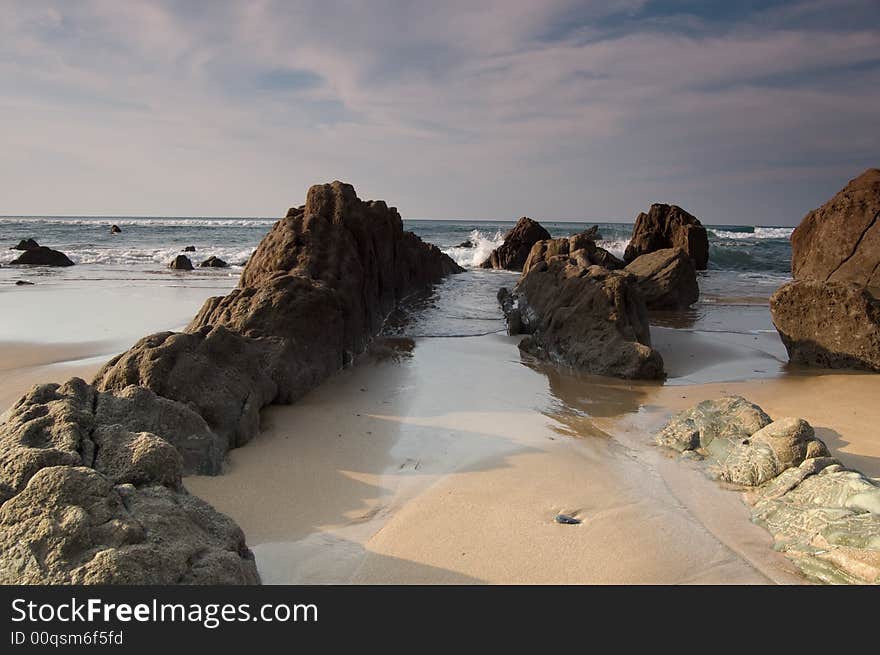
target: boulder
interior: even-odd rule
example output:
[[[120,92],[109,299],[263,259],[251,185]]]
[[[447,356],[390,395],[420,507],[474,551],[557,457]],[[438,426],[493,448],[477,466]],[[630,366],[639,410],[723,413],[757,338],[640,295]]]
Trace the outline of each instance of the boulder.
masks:
[[[690,306],[699,299],[699,290],[695,269],[691,259],[682,248],[670,248],[655,251],[638,257],[626,266],[626,270],[635,275],[648,309],[682,309]]]
[[[658,250],[670,248],[682,248],[692,260],[697,271],[707,269],[709,251],[707,231],[698,219],[680,207],[666,204],[653,204],[647,213],[641,213],[637,216],[630,242],[625,251],[624,259],[628,264],[638,257]]]
[[[118,234],[122,232],[121,228],[117,225],[113,224],[110,229],[110,233],[113,234]]]
[[[539,263],[559,255],[581,256],[590,264],[598,265],[611,270],[623,269],[625,264],[611,253],[595,244],[595,237],[598,227],[594,227],[581,233],[566,237],[539,241],[532,248],[522,268],[524,275]]]
[[[527,217],[522,217],[516,224],[505,236],[502,245],[492,251],[489,256],[479,267],[489,269],[504,269],[518,271],[522,270],[534,244],[540,241],[552,239],[550,233],[538,223]]]
[[[792,362],[827,368],[857,368],[880,372],[880,226],[880,168],[868,170],[853,180],[822,207],[808,213],[792,234],[792,270],[795,280],[779,288],[771,298],[772,318]]]
[[[612,271],[590,263],[583,249],[572,255],[556,255],[534,264],[522,277],[512,293],[500,292],[499,296],[511,333],[525,333],[529,335],[519,345],[521,350],[541,359],[568,366],[589,373],[627,378],[657,379],[664,377],[662,357],[651,345],[646,306],[633,275],[620,271]]]
[[[801,418],[787,417],[773,421],[757,406],[739,396],[706,401],[672,418],[656,437],[657,443],[686,454],[695,453],[707,459],[711,471],[718,479],[747,487],[746,501],[751,505],[752,519],[771,533],[777,549],[783,552],[811,579],[828,583],[880,583],[880,486],[860,473],[846,469],[830,455],[824,443],[815,437],[813,428]]]
[[[778,288],[769,300],[773,322],[788,352],[790,360],[795,363],[826,368],[854,368],[880,372],[880,300],[867,288],[851,282],[827,282],[811,280],[798,280]]]
[[[104,424],[93,411],[99,393],[77,377],[64,384],[38,385],[25,395],[0,421],[0,584],[256,584],[259,580],[251,551],[246,548],[242,532],[232,521],[186,491],[181,484],[182,464],[180,454],[167,440],[149,432],[131,432],[116,424]]]
[[[74,262],[72,261],[63,253],[45,246],[36,246],[26,250],[17,258],[10,263],[14,265],[33,265],[62,267],[73,266]]]
[[[195,252],[196,250],[195,246],[189,245],[191,246],[186,246],[183,250],[183,252]]]
[[[20,240],[20,242],[15,246],[11,247],[11,249],[20,250],[28,250],[40,247],[38,242],[31,238]]]
[[[193,271],[193,266],[191,260],[186,256],[181,254],[176,256],[169,264],[169,268],[176,270]]]
[[[791,235],[792,253],[792,274],[795,279],[835,282],[851,282],[863,286],[880,288],[880,169],[872,167],[851,181],[823,206],[808,213]]]
[[[229,267],[228,266],[227,262],[215,256],[212,256],[205,260],[200,263],[200,267],[223,268]]]
[[[466,240],[457,245],[456,247],[463,248],[471,248],[475,247],[475,244],[470,240]]]

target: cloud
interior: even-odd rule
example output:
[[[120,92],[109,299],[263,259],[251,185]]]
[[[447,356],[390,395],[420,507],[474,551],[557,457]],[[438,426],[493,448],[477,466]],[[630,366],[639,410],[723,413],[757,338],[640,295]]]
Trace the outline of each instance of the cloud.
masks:
[[[0,172],[8,184],[1,213],[111,213],[221,215],[275,215],[300,202],[309,184],[336,178],[353,181],[362,197],[384,197],[407,216],[460,218],[629,219],[653,201],[677,202],[710,222],[792,223],[874,161],[880,142],[877,108],[880,94],[880,33],[872,22],[845,18],[870,12],[872,3],[852,0],[838,18],[823,1],[788,3],[764,11],[714,14],[697,5],[665,11],[648,2],[489,1],[485,2],[119,2],[96,0],[78,3],[12,2],[0,9],[0,132],[6,145],[0,154]]]

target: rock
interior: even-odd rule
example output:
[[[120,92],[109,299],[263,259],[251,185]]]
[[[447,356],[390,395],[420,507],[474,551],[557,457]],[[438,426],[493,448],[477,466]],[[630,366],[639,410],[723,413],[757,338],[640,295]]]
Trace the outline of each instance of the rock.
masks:
[[[63,267],[73,266],[74,262],[69,259],[64,253],[44,246],[36,246],[26,250],[17,258],[10,263],[14,265],[33,265]]]
[[[15,284],[17,285],[15,286],[32,286],[35,284],[33,283],[28,281],[22,280],[17,280]]]
[[[582,520],[578,518],[565,514],[560,513],[556,515],[555,520],[557,523],[570,525],[574,525],[581,524]]]
[[[696,270],[703,270],[707,268],[709,249],[707,232],[699,220],[695,217],[676,205],[653,204],[647,213],[640,213],[636,219],[631,240],[625,251],[624,259],[628,264],[642,255],[666,248],[683,248],[693,261]]]
[[[639,289],[644,297],[648,309],[682,309],[688,307],[699,299],[699,287],[693,262],[682,248],[670,248],[655,251],[638,257],[626,266],[626,270],[637,276]]]
[[[792,269],[795,280],[779,288],[770,299],[773,321],[788,352],[790,360],[797,363],[828,368],[857,368],[880,372],[880,209],[880,169],[870,169],[851,182],[822,207],[807,214],[792,235]]]
[[[814,280],[826,282],[852,282],[864,287],[880,287],[880,168],[871,168],[852,180],[827,203],[806,215],[791,236],[793,277],[798,280]]]
[[[490,257],[481,264],[481,268],[494,269],[522,270],[528,256],[534,244],[540,241],[551,239],[551,235],[537,222],[527,217],[521,217],[517,223],[505,236],[503,244],[491,252]]]
[[[118,234],[122,232],[121,228],[117,225],[113,224],[110,229],[110,233],[113,234]]]
[[[196,250],[196,248],[194,246],[190,245],[191,246],[186,246],[183,250],[183,252],[195,252]]]
[[[123,392],[132,385],[145,387],[158,396],[182,403],[202,417],[210,430],[221,439],[216,444],[206,443],[206,453],[213,453],[212,448],[219,447],[222,451],[243,445],[259,431],[259,410],[279,397],[277,368],[283,347],[277,340],[247,338],[222,326],[207,327],[192,333],[161,332],[141,339],[128,351],[110,360],[96,375],[93,383],[99,391]],[[200,438],[211,441],[200,428],[194,433],[196,442]],[[177,420],[180,415],[168,414],[167,420]],[[217,468],[206,461],[207,468]]]
[[[224,261],[216,256],[212,256],[200,263],[200,267],[226,268],[229,265]]]
[[[857,284],[848,282],[826,282],[810,280],[799,280],[784,285],[775,291],[770,300],[772,319],[792,362],[826,368],[854,368],[880,372],[880,300],[867,289]]]
[[[176,270],[182,270],[189,271],[193,270],[193,266],[191,260],[187,256],[183,255],[177,255],[172,261],[169,265],[169,268]]]
[[[475,247],[475,245],[472,241],[468,240],[466,240],[462,242],[456,247],[463,248],[471,248]]]
[[[598,265],[611,270],[623,269],[625,264],[611,253],[596,245],[594,238],[598,228],[594,227],[581,233],[567,237],[538,241],[532,248],[522,268],[524,274],[540,263],[559,255],[569,255],[575,258],[580,256],[587,265]]]
[[[590,263],[582,249],[573,256],[557,255],[534,264],[523,275],[513,292],[502,296],[501,301],[510,325],[518,324],[518,330],[529,335],[519,345],[521,350],[541,359],[572,367],[588,373],[629,378],[657,379],[664,377],[662,356],[651,347],[646,307],[633,275],[619,271],[611,271]]]
[[[242,532],[232,521],[189,493],[181,485],[181,458],[171,443],[150,432],[131,432],[115,424],[102,424],[93,412],[97,396],[95,389],[76,377],[63,385],[38,385],[15,404],[0,423],[0,584],[253,584],[259,581],[252,555],[245,545]]]
[[[28,250],[38,248],[40,247],[38,243],[33,238],[29,238],[25,240],[21,240],[17,245],[12,247],[11,249],[20,250]]]
[[[813,428],[803,419],[788,417],[773,421],[757,406],[738,396],[703,402],[673,418],[655,438],[658,444],[686,452],[701,451],[718,479],[752,487],[746,497],[751,507],[752,519],[773,534],[775,548],[785,553],[808,577],[822,582],[839,583],[880,583],[880,486],[860,473],[846,469],[830,456],[824,444],[814,436]]]

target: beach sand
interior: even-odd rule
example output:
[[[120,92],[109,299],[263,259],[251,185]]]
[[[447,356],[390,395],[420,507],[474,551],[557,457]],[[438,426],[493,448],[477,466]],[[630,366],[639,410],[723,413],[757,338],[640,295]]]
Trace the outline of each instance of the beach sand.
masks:
[[[672,413],[707,398],[736,392],[763,406],[774,417],[790,415],[806,417],[843,463],[880,477],[880,440],[875,427],[880,376],[796,370],[788,365],[776,334],[737,334],[653,328],[654,342],[665,353],[670,377],[666,384],[636,383],[573,374],[521,359],[516,338],[498,334],[465,338],[421,338],[385,360],[369,361],[335,376],[294,405],[267,408],[262,433],[251,443],[230,453],[226,473],[217,477],[189,476],[185,486],[236,520],[243,527],[265,583],[804,583],[787,558],[772,550],[770,535],[752,523],[739,493],[711,481],[698,465],[676,460],[652,445],[652,435]],[[89,379],[108,357],[106,341],[71,344],[0,344],[0,401],[4,410],[34,382],[63,381],[74,374]],[[582,519],[581,525],[560,525],[553,519],[560,512]]]

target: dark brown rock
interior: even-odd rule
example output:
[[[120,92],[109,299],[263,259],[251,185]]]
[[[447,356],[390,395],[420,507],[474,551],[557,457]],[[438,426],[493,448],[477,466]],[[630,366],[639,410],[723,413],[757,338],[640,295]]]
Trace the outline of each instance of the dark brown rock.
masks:
[[[792,234],[792,272],[795,279],[840,282],[852,282],[863,286],[880,287],[880,169],[873,168],[867,170],[848,184],[823,206],[808,213]]]
[[[45,246],[38,246],[27,249],[17,258],[10,263],[14,265],[33,265],[63,267],[73,266],[74,262],[72,261],[63,253]]]
[[[17,245],[12,247],[11,249],[20,250],[28,250],[40,247],[38,243],[33,238],[29,238],[25,240],[21,240]]]
[[[189,245],[191,246],[186,246],[183,250],[183,252],[195,252],[196,250],[195,246]]]
[[[524,274],[537,264],[559,255],[569,255],[574,257],[580,254],[590,264],[598,265],[611,270],[623,269],[625,264],[611,253],[596,245],[594,238],[597,232],[597,227],[593,226],[590,230],[567,237],[539,241],[532,248],[522,268]]]
[[[215,256],[212,256],[205,260],[200,263],[200,267],[220,268],[224,268],[228,267],[228,263],[221,259]]]
[[[692,259],[697,270],[707,269],[709,249],[707,232],[699,220],[677,205],[653,204],[647,213],[640,213],[636,219],[631,240],[625,251],[624,260],[628,263],[642,255],[666,248],[683,248]]]
[[[176,270],[193,271],[193,266],[191,260],[186,256],[181,254],[176,256],[169,265],[169,268]]]
[[[771,297],[770,304],[773,321],[787,350],[792,362],[826,368],[857,368],[880,372],[880,302],[866,287],[850,282],[825,282],[813,280],[797,280],[779,288]]]
[[[538,358],[575,368],[588,373],[628,378],[658,379],[664,377],[662,357],[651,346],[646,306],[634,275],[621,271],[612,271],[590,263],[582,249],[573,256],[557,255],[535,264],[521,279],[512,293],[499,292],[499,299],[514,331],[530,334],[520,344],[520,349]]]
[[[693,262],[682,248],[670,248],[656,251],[638,257],[626,266],[626,270],[634,274],[638,281],[638,286],[644,297],[648,309],[682,309],[688,307],[699,299],[699,287]]]
[[[503,269],[521,271],[534,244],[540,241],[551,239],[551,235],[537,222],[527,217],[522,217],[512,229],[505,235],[504,242],[490,254],[489,258],[481,264],[481,268],[493,269]]]
[[[117,225],[113,224],[110,229],[111,234],[118,234],[122,232],[121,228]]]

